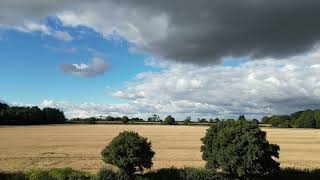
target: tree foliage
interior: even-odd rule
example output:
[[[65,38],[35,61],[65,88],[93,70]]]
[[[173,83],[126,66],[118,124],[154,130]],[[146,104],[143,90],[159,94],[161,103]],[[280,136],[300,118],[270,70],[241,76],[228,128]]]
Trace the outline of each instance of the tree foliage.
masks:
[[[170,115],[166,117],[164,121],[164,124],[171,125],[177,124],[176,123],[176,122],[174,118]]]
[[[206,167],[212,169],[220,169],[227,174],[236,177],[244,177],[266,175],[275,172],[279,169],[279,163],[272,159],[272,157],[279,158],[279,145],[271,144],[266,140],[266,133],[260,130],[258,126],[252,122],[241,120],[239,121],[228,121],[220,122],[215,125],[212,125],[207,131],[206,136],[202,138],[203,144],[200,150],[203,152],[202,157],[206,162]]]
[[[122,123],[127,124],[130,120],[127,116],[123,116],[121,119]]]
[[[129,131],[124,131],[112,140],[109,145],[104,148],[101,153],[103,161],[106,163],[114,165],[118,167],[124,171],[128,174],[131,174],[135,172],[137,168],[141,171],[145,168],[151,168],[153,164],[152,159],[155,153],[151,148],[151,142],[146,139],[148,138],[141,137],[138,133]]]
[[[1,103],[0,106],[0,124],[3,125],[26,125],[47,124],[58,124],[63,123],[67,120],[66,119],[63,112],[57,109],[51,108],[45,108],[42,110],[36,106],[32,107],[21,107],[15,106],[9,107],[8,105]]]
[[[270,124],[274,127],[291,128],[291,127],[302,128],[320,128],[320,110],[307,110],[303,111],[300,111],[293,113],[290,115],[274,115],[270,117],[266,116],[262,118],[262,123]]]
[[[148,118],[148,121],[153,122],[161,122],[162,121],[158,115],[157,114],[153,114],[152,116]]]

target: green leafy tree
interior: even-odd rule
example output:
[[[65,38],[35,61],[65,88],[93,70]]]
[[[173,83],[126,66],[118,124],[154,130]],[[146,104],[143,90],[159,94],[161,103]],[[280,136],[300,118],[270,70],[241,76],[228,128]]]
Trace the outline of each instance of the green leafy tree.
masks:
[[[0,111],[5,110],[8,108],[10,107],[6,104],[4,103],[2,103],[0,102]]]
[[[255,124],[259,124],[260,123],[257,119],[253,119],[252,122]]]
[[[198,118],[198,122],[201,123],[208,123],[208,121],[204,118]]]
[[[188,124],[191,123],[191,117],[189,116],[185,118],[184,123],[184,124]]]
[[[166,117],[164,121],[164,124],[171,125],[172,125],[176,124],[175,119],[170,115]]]
[[[210,127],[202,140],[203,144],[201,148],[202,153],[202,158],[207,162],[205,167],[212,169],[220,169],[225,173],[231,176],[238,177],[263,176],[275,172],[279,169],[279,163],[275,161],[272,157],[279,158],[279,145],[271,144],[266,140],[266,133],[259,129],[258,125],[248,121],[224,121]]]
[[[44,108],[43,110],[44,116],[48,124],[63,123],[64,123],[66,119],[63,112],[58,109],[52,108]]]
[[[151,168],[153,164],[152,159],[155,153],[151,148],[151,143],[146,138],[139,136],[139,134],[135,132],[124,131],[112,140],[109,145],[104,148],[101,153],[103,161],[106,163],[114,165],[118,167],[125,172],[130,175],[134,173],[138,168],[141,172],[145,168]]]
[[[269,124],[269,119],[271,119],[267,116],[265,116],[261,119],[261,123],[264,124]]]
[[[123,116],[121,119],[122,123],[127,124],[130,120],[127,116]]]
[[[245,116],[244,115],[240,115],[238,118],[238,120],[246,120]]]

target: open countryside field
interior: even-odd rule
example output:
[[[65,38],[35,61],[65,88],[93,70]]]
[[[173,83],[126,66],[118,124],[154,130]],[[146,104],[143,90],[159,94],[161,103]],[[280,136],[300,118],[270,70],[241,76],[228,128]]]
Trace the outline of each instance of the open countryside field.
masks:
[[[32,168],[40,168],[63,167],[67,166],[82,170],[95,171],[104,165],[101,159],[100,152],[104,146],[110,142],[112,138],[122,131],[127,130],[137,131],[141,135],[146,137],[152,141],[153,149],[156,152],[154,160],[154,168],[169,167],[174,166],[179,167],[190,166],[199,167],[205,164],[202,160],[200,151],[201,139],[205,134],[208,127],[200,126],[173,126],[151,125],[45,125],[43,126],[4,126],[0,127],[0,170],[24,170]],[[288,166],[302,168],[320,168],[320,130],[312,129],[285,129],[263,128],[267,133],[267,137],[269,141],[280,145],[280,161],[282,167]]]

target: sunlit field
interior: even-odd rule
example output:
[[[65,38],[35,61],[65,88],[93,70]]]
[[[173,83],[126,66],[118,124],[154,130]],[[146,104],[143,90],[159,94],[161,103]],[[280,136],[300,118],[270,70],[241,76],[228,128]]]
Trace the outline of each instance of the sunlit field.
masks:
[[[169,167],[173,166],[180,167],[188,166],[199,167],[204,166],[204,161],[202,161],[200,149],[201,143],[201,139],[205,134],[207,127],[203,126],[173,126],[151,125],[53,125],[49,126],[0,126],[0,170],[24,170],[32,168],[40,168],[63,167],[68,166],[80,170],[95,171],[104,165],[99,154],[103,147],[109,143],[113,137],[123,130],[133,130],[146,137],[152,142],[153,148],[156,153],[154,159],[154,168]],[[267,138],[272,143],[276,143],[280,145],[280,161],[282,167],[315,168],[320,168],[320,130],[312,129],[286,129],[264,128],[267,133]]]

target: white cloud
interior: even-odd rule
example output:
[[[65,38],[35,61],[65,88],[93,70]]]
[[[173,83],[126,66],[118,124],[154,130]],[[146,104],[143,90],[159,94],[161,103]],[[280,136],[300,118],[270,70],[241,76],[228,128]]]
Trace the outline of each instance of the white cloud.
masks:
[[[103,74],[108,70],[109,66],[110,65],[106,64],[104,60],[98,57],[94,57],[93,59],[92,57],[90,64],[83,64],[85,63],[77,64],[64,64],[60,65],[60,69],[64,72],[68,74],[85,77],[91,77]]]
[[[73,38],[68,32],[60,31],[53,31],[53,36],[57,38],[68,42],[73,40]]]
[[[44,24],[37,23],[32,21],[26,21],[22,26],[18,26],[14,27],[16,29],[23,32],[29,33],[36,32],[40,32],[46,35],[51,36],[52,36],[61,40],[68,42],[73,40],[73,38],[68,32],[57,30],[55,30],[51,28]]]
[[[242,115],[259,118],[264,115],[281,114],[285,114],[309,108],[320,108],[320,51],[303,56],[298,56],[288,59],[263,59],[256,61],[249,61],[242,64],[238,67],[214,66],[201,67],[193,65],[188,65],[173,63],[167,64],[167,68],[163,69],[159,72],[145,72],[137,75],[137,81],[128,83],[126,88],[114,92],[112,96],[120,98],[128,99],[129,103],[117,104],[102,104],[90,103],[74,104],[66,102],[44,101],[43,105],[58,107],[64,110],[68,117],[111,115],[119,116],[126,115],[133,117],[141,117],[146,118],[155,112],[162,117],[171,114],[181,121],[185,116],[200,117],[220,117],[224,118],[235,117]],[[78,65],[80,69],[86,67],[83,65]]]

